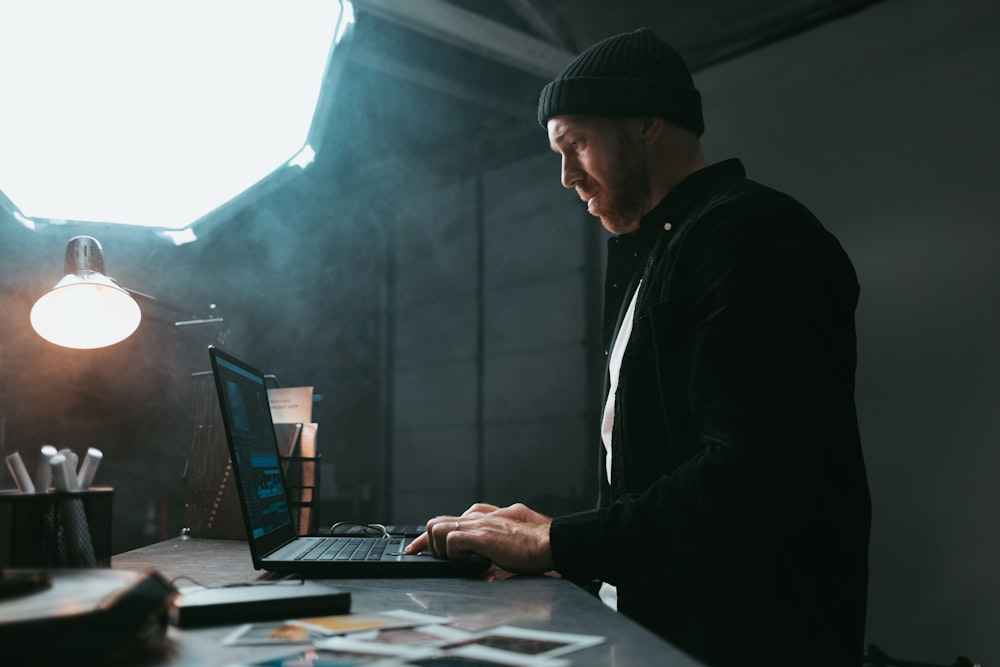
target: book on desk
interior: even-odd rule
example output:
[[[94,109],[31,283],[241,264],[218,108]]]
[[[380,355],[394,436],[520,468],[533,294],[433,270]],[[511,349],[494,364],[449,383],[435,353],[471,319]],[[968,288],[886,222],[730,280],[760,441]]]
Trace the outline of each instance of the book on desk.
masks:
[[[85,655],[96,663],[157,650],[166,634],[168,611],[177,590],[156,571],[123,571],[99,568],[33,570],[43,584],[0,601],[0,643],[4,666],[54,664],[64,660],[71,665],[74,658]],[[5,570],[0,575],[6,577],[28,574],[23,570]]]
[[[180,590],[155,570],[141,571],[81,568],[48,570],[5,570],[0,576],[23,583],[0,601],[0,646],[4,666],[72,663],[79,655],[86,654],[95,660],[95,664],[145,656],[164,650],[167,625],[190,628],[290,619],[302,616],[323,616],[349,613],[351,606],[351,593],[314,581],[284,581]]]

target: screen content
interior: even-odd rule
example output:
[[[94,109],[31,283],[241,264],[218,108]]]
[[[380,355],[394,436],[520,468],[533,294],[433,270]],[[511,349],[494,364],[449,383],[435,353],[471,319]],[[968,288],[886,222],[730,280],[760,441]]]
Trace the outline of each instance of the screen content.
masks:
[[[226,364],[225,397],[230,417],[230,428],[234,446],[233,457],[251,525],[253,537],[257,538],[290,524],[291,518],[278,457],[266,388],[254,377],[244,375],[242,371]]]

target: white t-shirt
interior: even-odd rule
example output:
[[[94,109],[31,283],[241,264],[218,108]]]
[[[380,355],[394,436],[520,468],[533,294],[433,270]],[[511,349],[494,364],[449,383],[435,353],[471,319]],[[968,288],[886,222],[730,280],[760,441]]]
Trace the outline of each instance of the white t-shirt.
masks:
[[[601,436],[606,452],[606,475],[610,485],[611,480],[612,458],[611,440],[614,421],[614,411],[615,399],[620,373],[622,359],[631,334],[637,297],[641,284],[641,280],[634,293],[629,306],[624,316],[612,349],[609,363],[610,387],[604,410],[601,431]],[[617,610],[617,591],[615,587],[603,581],[599,593],[599,597],[605,604],[613,609]]]

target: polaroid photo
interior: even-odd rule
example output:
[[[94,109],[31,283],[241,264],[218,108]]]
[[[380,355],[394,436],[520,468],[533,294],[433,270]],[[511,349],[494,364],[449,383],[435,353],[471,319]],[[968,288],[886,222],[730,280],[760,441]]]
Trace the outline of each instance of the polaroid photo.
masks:
[[[327,636],[318,631],[302,625],[282,621],[280,622],[266,622],[243,624],[222,640],[222,644],[231,646],[246,645],[305,644],[310,644]]]
[[[368,654],[312,649],[302,649],[296,653],[242,663],[232,663],[227,667],[395,667],[398,663],[388,664],[380,657]]]
[[[438,651],[429,655],[400,658],[398,662],[384,663],[377,663],[378,667],[549,667],[569,667],[571,663],[563,658],[541,658],[529,656],[520,656],[512,654],[505,656],[490,656],[458,654],[444,651]]]
[[[318,632],[325,636],[341,635],[376,630],[381,631],[391,629],[426,625],[451,623],[452,619],[402,610],[392,610],[384,612],[364,613],[356,613],[321,617],[303,618],[295,619],[289,622]]]
[[[467,639],[443,645],[446,650],[464,655],[504,657],[513,655],[543,658],[552,658],[595,646],[605,641],[605,637],[590,635],[572,634],[520,628],[509,626],[498,627],[478,633]]]
[[[319,648],[348,651],[365,651],[381,655],[411,657],[420,649],[434,649],[444,644],[456,642],[473,637],[472,633],[452,627],[439,625],[429,625],[401,628],[393,628],[370,633],[359,633],[322,639],[313,645]]]

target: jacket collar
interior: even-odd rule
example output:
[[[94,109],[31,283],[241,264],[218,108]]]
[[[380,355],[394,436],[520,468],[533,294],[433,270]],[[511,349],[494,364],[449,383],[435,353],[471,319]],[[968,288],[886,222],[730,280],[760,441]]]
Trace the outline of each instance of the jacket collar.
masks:
[[[745,170],[741,160],[733,158],[710,165],[690,174],[687,178],[670,190],[666,196],[649,212],[640,221],[639,230],[623,236],[635,235],[642,238],[646,243],[653,243],[662,232],[676,231],[678,226],[685,218],[688,211],[708,192],[724,182],[745,177]]]

